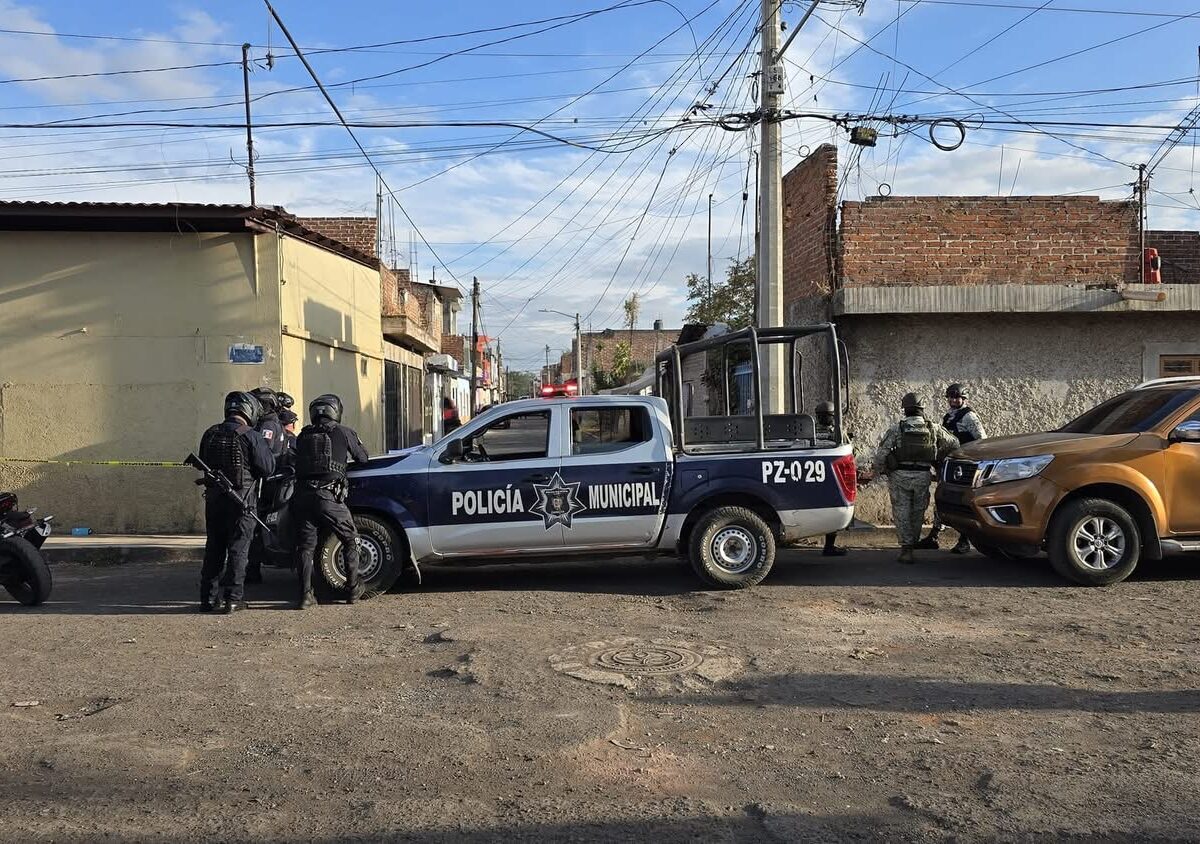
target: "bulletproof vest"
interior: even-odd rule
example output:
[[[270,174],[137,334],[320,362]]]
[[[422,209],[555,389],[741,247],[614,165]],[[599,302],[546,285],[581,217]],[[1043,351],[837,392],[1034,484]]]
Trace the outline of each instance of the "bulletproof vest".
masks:
[[[959,440],[960,444],[964,445],[975,440],[977,438],[963,427],[960,427],[962,420],[972,411],[969,406],[965,405],[958,409],[947,412],[944,418],[943,425]]]
[[[234,488],[239,490],[247,488],[252,484],[252,479],[248,466],[243,434],[251,429],[240,424],[235,430],[222,425],[212,429],[204,441],[200,458],[214,470],[222,473],[230,482]]]
[[[335,453],[335,444],[331,435],[333,428],[311,426],[305,428],[297,438],[296,449],[296,475],[301,478],[344,478],[346,474],[346,457]]]
[[[900,431],[899,442],[891,453],[895,463],[898,467],[910,466],[932,466],[936,461],[937,453],[936,440],[932,426],[927,420],[907,418],[900,423]]]

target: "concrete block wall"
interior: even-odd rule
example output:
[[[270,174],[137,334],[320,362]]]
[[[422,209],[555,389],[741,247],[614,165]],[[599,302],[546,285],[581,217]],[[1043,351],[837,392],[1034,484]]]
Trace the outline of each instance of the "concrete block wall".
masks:
[[[1163,283],[1177,284],[1190,283],[1200,283],[1200,232],[1194,231],[1164,230],[1150,230],[1146,232],[1145,242],[1147,247],[1157,248],[1163,265],[1161,274]]]
[[[1096,197],[878,197],[841,205],[841,285],[862,286],[1075,283],[1108,285],[1136,281],[1140,270],[1137,203],[1104,201]]]

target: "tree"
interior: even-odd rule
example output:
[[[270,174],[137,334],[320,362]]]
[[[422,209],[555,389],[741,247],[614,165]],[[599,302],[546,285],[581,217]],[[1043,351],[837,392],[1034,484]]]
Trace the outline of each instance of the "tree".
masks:
[[[619,341],[615,347],[611,375],[618,385],[627,383],[634,365],[632,358],[632,350],[630,344],[624,341]]]
[[[510,400],[519,398],[535,396],[534,385],[537,379],[535,373],[523,371],[509,371],[507,377],[507,395]]]
[[[625,324],[629,330],[629,343],[631,349],[633,345],[633,335],[640,311],[640,305],[638,294],[634,293],[623,304],[625,315]]]
[[[754,321],[754,309],[756,281],[754,256],[749,256],[741,261],[731,260],[726,270],[725,280],[713,283],[710,297],[707,280],[693,272],[686,277],[688,306],[685,316],[685,322],[704,324],[725,323],[735,330],[751,325]]]

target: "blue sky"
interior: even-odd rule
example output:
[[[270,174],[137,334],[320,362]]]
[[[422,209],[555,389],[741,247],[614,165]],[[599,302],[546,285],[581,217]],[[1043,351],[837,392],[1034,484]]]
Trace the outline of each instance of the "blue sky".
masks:
[[[514,366],[535,367],[546,343],[557,349],[569,344],[569,324],[538,309],[580,310],[595,329],[618,324],[621,299],[635,291],[643,298],[642,322],[680,323],[684,275],[705,270],[708,194],[713,194],[714,261],[747,254],[753,230],[752,204],[743,215],[743,192],[756,135],[705,126],[655,136],[699,101],[713,114],[749,109],[754,56],[742,53],[757,22],[757,0],[681,0],[639,3],[533,34],[560,21],[408,44],[368,47],[598,10],[611,2],[317,3],[279,0],[277,8],[350,120],[378,122],[498,121],[529,124],[585,144],[623,143],[620,154],[592,152],[501,127],[378,128],[357,130],[426,241],[414,250],[420,276],[483,281],[487,329],[502,336]],[[785,123],[786,167],[819,142],[839,143],[843,200],[888,190],[898,194],[1095,193],[1108,198],[1129,197],[1134,163],[1152,160],[1168,130],[1138,126],[1174,126],[1196,104],[1200,18],[1189,0],[868,0],[862,14],[842,0],[825,0],[789,50],[789,105],[799,112],[944,115],[965,121],[967,142],[951,153],[934,149],[921,128],[892,139],[885,123],[874,151],[848,147],[843,130],[816,118]],[[43,34],[0,33],[0,77],[7,81],[68,74],[108,74],[0,84],[2,122],[111,121],[240,122],[240,43],[249,41],[260,64],[270,47],[276,66],[252,74],[255,123],[326,122],[332,117],[260,2],[95,2],[0,0],[0,27]],[[2,129],[7,158],[0,174],[5,197],[24,199],[246,201],[241,130],[123,126],[106,129]],[[299,213],[370,214],[375,208],[375,177],[340,126],[264,127],[257,132],[260,201]],[[1199,228],[1192,132],[1156,169],[1149,212],[1153,227]],[[407,264],[412,228],[388,202],[399,262]],[[168,72],[113,73],[179,65],[213,65]],[[804,7],[786,1],[784,19],[796,24]],[[1088,127],[1044,125],[1065,122],[1118,124]]]

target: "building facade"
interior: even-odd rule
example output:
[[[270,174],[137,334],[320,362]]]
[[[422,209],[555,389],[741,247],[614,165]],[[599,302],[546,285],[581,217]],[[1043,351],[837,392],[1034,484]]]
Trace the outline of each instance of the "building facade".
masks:
[[[1163,258],[1163,284],[1140,285],[1143,261],[1138,203],[1079,196],[981,197],[878,197],[837,205],[836,148],[820,146],[784,178],[785,313],[790,324],[833,320],[847,349],[849,379],[849,418],[860,459],[866,457],[897,414],[901,395],[911,390],[925,396],[931,416],[944,412],[943,390],[953,381],[965,384],[990,436],[1056,428],[1099,401],[1154,376],[1200,372],[1200,237],[1194,232],[1145,232],[1145,246],[1158,248]],[[884,489],[870,486],[862,496],[860,516],[869,521],[890,521]]]
[[[16,490],[26,502],[56,515],[64,528],[83,524],[98,532],[194,532],[204,528],[194,470],[140,465],[149,462],[179,462],[196,447],[203,430],[221,418],[224,394],[265,385],[292,393],[302,405],[320,393],[335,392],[344,400],[346,422],[359,431],[369,450],[377,453],[384,448],[384,345],[380,311],[380,276],[374,256],[325,235],[279,208],[174,204],[0,203],[0,297],[0,330],[6,341],[0,376],[0,487]]]

